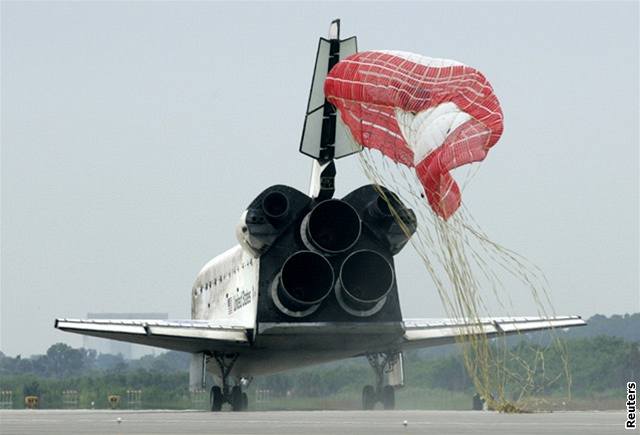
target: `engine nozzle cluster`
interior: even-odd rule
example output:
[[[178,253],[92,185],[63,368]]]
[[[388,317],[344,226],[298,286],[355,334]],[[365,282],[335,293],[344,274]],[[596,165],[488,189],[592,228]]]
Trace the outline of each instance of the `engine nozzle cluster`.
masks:
[[[416,228],[416,217],[413,211],[404,205],[397,194],[379,185],[364,185],[340,199],[333,198],[322,200],[315,199],[289,186],[273,185],[258,195],[243,214],[236,229],[239,242],[247,252],[255,258],[260,258],[260,289],[264,288],[277,309],[271,319],[279,321],[282,315],[299,318],[309,316],[322,308],[322,315],[317,318],[346,319],[354,317],[368,317],[380,312],[383,317],[399,310],[398,302],[389,303],[396,285],[393,258],[406,244]]]
[[[380,225],[380,220],[392,221],[393,217],[384,199],[377,197],[362,205],[360,214],[353,205],[343,200],[331,199],[320,202],[313,207],[303,218],[299,228],[300,239],[306,249],[296,252],[285,261],[273,287],[272,294],[276,306],[285,314],[296,317],[303,317],[315,312],[323,301],[334,291],[336,301],[342,310],[353,316],[366,317],[373,315],[383,307],[395,281],[394,269],[390,261],[380,252],[360,242],[362,237],[372,237],[363,233],[363,220],[361,214],[367,219],[375,219],[375,228],[382,232],[388,231],[390,222]]]

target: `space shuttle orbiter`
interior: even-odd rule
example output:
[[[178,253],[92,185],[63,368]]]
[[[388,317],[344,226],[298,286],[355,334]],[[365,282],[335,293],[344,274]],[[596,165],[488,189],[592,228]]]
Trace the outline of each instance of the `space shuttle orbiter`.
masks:
[[[336,62],[357,50],[356,37],[340,40],[338,19],[332,23],[329,39],[320,38],[300,148],[300,152],[314,158],[310,190],[307,194],[285,184],[267,187],[249,203],[236,229],[239,244],[209,261],[199,272],[191,289],[191,320],[88,320],[61,318],[55,319],[55,328],[65,331],[192,353],[190,380],[192,388],[203,387],[206,371],[218,376],[219,384],[211,386],[211,409],[218,412],[226,402],[236,411],[247,409],[248,398],[241,388],[253,377],[308,365],[365,355],[375,372],[375,383],[363,388],[363,408],[371,409],[380,401],[386,410],[394,407],[396,387],[403,384],[403,350],[453,343],[469,331],[492,336],[585,325],[579,316],[549,317],[488,318],[473,322],[457,319],[403,319],[400,307],[394,257],[405,246],[416,227],[416,215],[391,191],[379,186],[365,185],[339,199],[333,198],[335,170],[333,160],[359,151],[323,94],[323,83],[328,71]]]

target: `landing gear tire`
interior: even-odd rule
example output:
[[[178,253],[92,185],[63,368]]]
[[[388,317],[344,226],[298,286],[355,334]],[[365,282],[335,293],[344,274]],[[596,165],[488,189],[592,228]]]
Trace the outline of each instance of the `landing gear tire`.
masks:
[[[248,397],[247,393],[242,393],[242,409],[243,411],[247,411],[248,409]]]
[[[218,412],[216,411],[221,411],[223,400],[223,396],[222,389],[217,386],[212,386],[210,394],[210,399],[211,411]]]
[[[375,391],[373,386],[368,385],[363,388],[362,395],[362,405],[364,410],[371,410],[374,408],[376,401],[376,396]]]
[[[391,385],[385,385],[385,374],[395,374],[394,378],[399,376],[400,384],[402,384],[403,374],[402,367],[403,361],[401,352],[393,349],[385,352],[375,352],[366,354],[367,360],[374,371],[376,378],[375,388],[369,385],[363,389],[363,409],[373,409],[376,403],[380,402],[385,410],[391,410],[395,409],[395,388]],[[400,364],[398,373],[398,368],[397,364]]]
[[[395,392],[394,388],[390,385],[385,385],[382,391],[382,400],[383,406],[385,410],[393,410],[395,407]]]
[[[234,386],[231,391],[231,400],[230,400],[233,412],[234,411],[242,411],[244,402],[243,398],[243,394],[240,386]]]

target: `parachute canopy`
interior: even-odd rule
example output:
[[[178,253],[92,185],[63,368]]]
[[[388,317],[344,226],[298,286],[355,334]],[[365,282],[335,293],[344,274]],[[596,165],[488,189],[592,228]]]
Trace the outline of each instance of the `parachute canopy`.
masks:
[[[498,100],[486,78],[477,70],[452,60],[430,58],[411,53],[395,51],[365,51],[350,56],[337,63],[331,70],[325,82],[325,97],[337,108],[344,123],[349,129],[355,141],[365,147],[376,149],[397,162],[415,168],[431,208],[445,220],[460,207],[461,197],[460,189],[449,171],[462,165],[483,160],[492,146],[497,142],[503,130],[503,116]]]

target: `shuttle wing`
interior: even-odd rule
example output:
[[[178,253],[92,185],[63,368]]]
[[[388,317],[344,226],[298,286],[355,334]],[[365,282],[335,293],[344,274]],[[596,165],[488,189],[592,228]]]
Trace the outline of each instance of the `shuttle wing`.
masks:
[[[69,319],[63,318],[55,320],[55,327],[60,330],[98,337],[169,349],[195,353],[209,351],[232,352],[239,352],[249,347],[248,330],[244,328],[224,326],[213,322],[197,320],[115,320],[99,319],[93,320]]]
[[[460,319],[404,319],[405,331],[401,345],[401,349],[413,349],[454,343],[458,339],[464,340],[464,336],[485,334],[489,337],[501,335],[510,335],[549,329],[573,327],[586,325],[585,321],[579,316],[560,316],[556,317],[508,317],[482,318],[477,322],[470,322]]]

